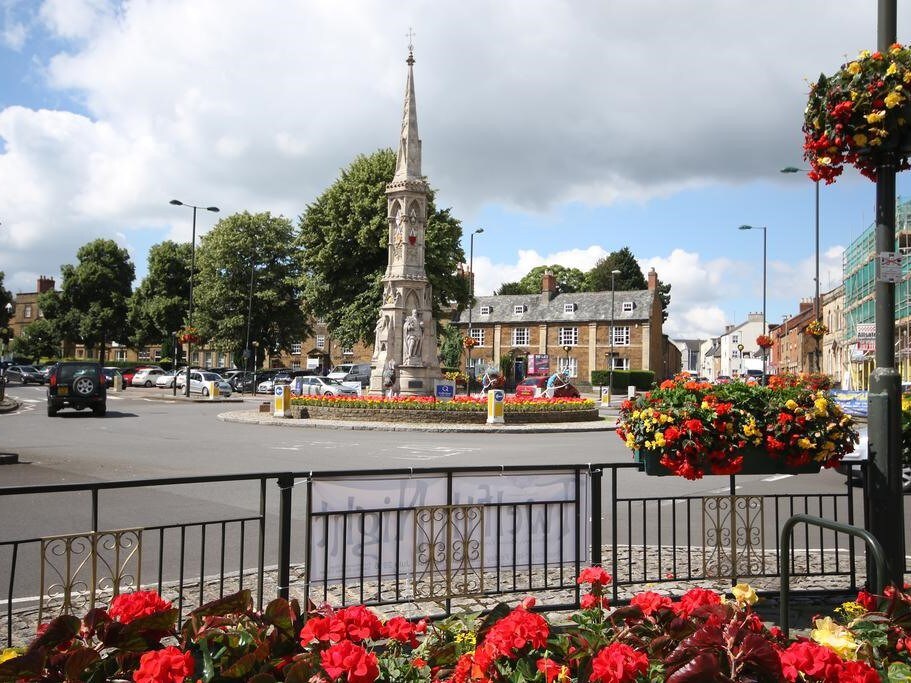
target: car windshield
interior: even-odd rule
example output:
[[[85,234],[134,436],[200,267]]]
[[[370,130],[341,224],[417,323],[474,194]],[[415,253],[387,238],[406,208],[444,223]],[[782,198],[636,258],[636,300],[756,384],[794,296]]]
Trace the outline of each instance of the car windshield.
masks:
[[[321,379],[324,384],[335,385],[339,385],[342,383],[338,380],[333,378],[321,378]]]
[[[206,373],[201,373],[204,380],[209,381],[218,381],[222,379],[218,374],[209,372],[204,372]]]

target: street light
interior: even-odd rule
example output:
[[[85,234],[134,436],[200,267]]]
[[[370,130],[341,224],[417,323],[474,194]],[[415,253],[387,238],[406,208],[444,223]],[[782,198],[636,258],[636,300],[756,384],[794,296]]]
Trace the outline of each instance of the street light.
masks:
[[[256,395],[257,388],[256,383],[256,375],[257,361],[259,341],[252,341],[253,351],[253,370],[252,389],[252,393],[255,398]]]
[[[767,332],[766,317],[766,282],[767,260],[767,226],[760,226],[740,225],[739,230],[762,230],[763,234],[763,277],[762,316],[763,322],[762,333],[765,336]],[[763,362],[762,367],[762,385],[766,385],[766,368],[767,358],[765,350],[762,355]]]
[[[246,337],[244,350],[245,360],[244,370],[248,371],[251,353],[250,348],[250,332],[252,312],[252,304],[254,280],[255,268],[255,245],[251,250],[250,282],[249,287],[248,309]],[[244,383],[241,381],[241,390],[243,394]]]
[[[474,284],[473,261],[473,250],[474,236],[484,232],[484,228],[476,228],[470,235],[470,252],[469,275],[469,297],[468,320],[468,337],[472,339],[472,311],[474,303]],[[466,369],[468,377],[466,384],[466,394],[470,395],[470,391],[472,378],[471,369],[471,359],[472,347],[469,345],[467,349],[467,356]]]
[[[172,353],[173,351],[174,361],[173,365],[174,375],[172,385],[172,396],[176,396],[176,392],[177,388],[176,383],[178,371],[179,355],[179,330],[172,333],[173,342]]]
[[[219,212],[219,208],[214,206],[204,207],[187,204],[176,199],[172,199],[169,203],[176,206],[184,206],[192,208],[193,212],[191,246],[191,264],[189,290],[188,327],[192,329],[193,313],[194,287],[195,255],[195,246],[196,216],[198,208],[215,213]],[[190,371],[192,340],[188,338],[187,345],[187,374],[185,390],[185,395],[189,398],[190,392]]]
[[[611,271],[611,302],[610,335],[609,375],[608,398],[607,405],[611,405],[613,378],[614,360],[614,315],[615,287],[615,276],[622,271],[616,269]]]
[[[820,254],[820,205],[819,180],[814,180],[815,188],[815,274],[814,281],[815,285],[814,298],[814,316],[818,323],[822,319],[820,307],[820,281],[819,276]],[[816,339],[816,371],[821,373],[820,352],[821,338]],[[792,166],[781,169],[781,173],[790,173],[807,172],[807,169],[802,169]]]
[[[5,331],[3,339],[0,339],[0,341],[7,340],[11,337],[10,323],[10,319],[12,316],[13,307],[11,303],[7,302],[4,307],[7,315],[7,320],[5,326]],[[7,351],[6,344],[9,342],[5,342],[2,351],[0,354],[0,359],[1,361]]]

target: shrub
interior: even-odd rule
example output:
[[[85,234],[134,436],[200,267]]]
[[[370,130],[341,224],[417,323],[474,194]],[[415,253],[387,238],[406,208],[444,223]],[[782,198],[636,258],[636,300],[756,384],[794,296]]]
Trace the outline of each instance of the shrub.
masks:
[[[612,390],[620,390],[625,391],[628,386],[635,386],[638,391],[645,391],[650,389],[654,386],[655,380],[655,376],[654,372],[646,370],[613,370],[613,383]],[[591,374],[591,382],[593,386],[607,386],[610,381],[610,370],[594,370]]]

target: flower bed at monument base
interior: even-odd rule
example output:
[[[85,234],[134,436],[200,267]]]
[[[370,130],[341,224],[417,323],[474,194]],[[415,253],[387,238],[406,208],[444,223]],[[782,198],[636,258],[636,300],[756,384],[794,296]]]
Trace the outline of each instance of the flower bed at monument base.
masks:
[[[456,412],[353,408],[291,405],[291,417],[301,419],[374,421],[431,424],[486,424],[487,412]],[[543,412],[505,413],[504,424],[530,424],[596,421],[600,419],[597,407],[592,409]]]
[[[486,399],[461,396],[449,402],[436,401],[433,397],[301,397],[292,399],[291,412],[293,418],[304,419],[375,421],[432,424],[485,424],[487,419]],[[567,422],[585,422],[600,420],[598,410],[593,401],[585,399],[554,398],[520,399],[509,396],[504,403],[504,424],[533,424]]]
[[[519,681],[546,683],[641,683],[664,680],[674,683],[702,681],[755,681],[812,683],[902,681],[911,677],[911,596],[889,588],[881,598],[864,592],[835,610],[834,617],[815,617],[808,635],[789,639],[779,628],[766,626],[752,609],[759,597],[748,584],[737,584],[726,595],[698,587],[674,597],[647,590],[634,596],[627,606],[610,607],[603,591],[612,579],[601,567],[588,567],[579,574],[580,607],[567,626],[555,627],[533,609],[534,600],[528,597],[514,608],[501,604],[484,616],[464,613],[439,622],[409,621],[398,615],[384,621],[364,605],[313,608],[305,618],[297,601],[274,600],[257,613],[248,589],[194,609],[178,630],[177,609],[150,590],[116,596],[108,609],[94,608],[82,619],[66,614],[40,626],[36,637],[27,648],[11,648],[0,652],[0,681],[98,681],[131,680],[140,683],[183,683],[187,681],[308,682],[372,683],[376,681],[425,683]]]

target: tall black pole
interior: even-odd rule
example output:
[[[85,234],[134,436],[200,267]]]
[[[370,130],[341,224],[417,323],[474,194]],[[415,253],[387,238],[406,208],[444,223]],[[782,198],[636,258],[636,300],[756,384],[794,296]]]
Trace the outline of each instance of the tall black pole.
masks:
[[[767,291],[767,228],[762,226],[763,238],[763,286],[762,317],[763,321],[762,334],[767,335],[766,307]],[[761,385],[766,386],[767,362],[767,353],[762,353],[762,378]]]
[[[821,322],[822,318],[820,295],[820,275],[819,271],[820,263],[820,233],[819,222],[820,218],[819,191],[819,180],[815,180],[815,281],[814,310],[816,322]],[[822,373],[821,356],[821,349],[822,337],[816,337],[816,372]]]
[[[901,587],[905,561],[903,500],[901,469],[900,377],[894,365],[895,317],[894,283],[884,281],[877,262],[875,290],[876,366],[870,377],[868,414],[869,462],[868,473],[870,530],[883,547],[887,559],[886,582]],[[896,173],[894,160],[885,158],[877,168],[875,256],[895,250],[896,196]],[[896,0],[878,0],[878,50],[885,54],[896,39]]]
[[[246,361],[243,370],[248,371],[251,354],[250,347],[250,336],[252,309],[253,288],[254,284],[255,264],[255,249],[251,246],[251,254],[250,277],[248,304],[248,315],[246,335],[245,346],[244,348]],[[244,383],[242,380],[241,385],[241,390],[243,394]]]
[[[611,405],[612,401],[613,375],[614,365],[614,338],[615,316],[614,308],[615,302],[615,272],[611,271],[611,301],[610,334],[609,374],[608,399],[608,405]]]
[[[195,254],[195,236],[197,207],[193,205],[192,210],[193,214],[192,225],[191,252],[191,266],[189,282],[190,289],[189,294],[188,323],[188,328],[192,331],[193,313],[194,290]],[[187,343],[188,348],[187,353],[187,375],[185,381],[185,396],[190,397],[190,370],[191,362],[192,334],[188,336]]]

